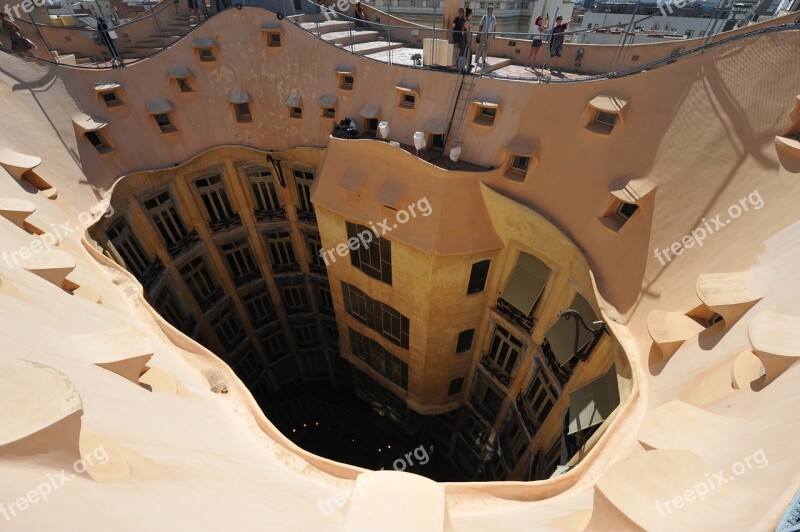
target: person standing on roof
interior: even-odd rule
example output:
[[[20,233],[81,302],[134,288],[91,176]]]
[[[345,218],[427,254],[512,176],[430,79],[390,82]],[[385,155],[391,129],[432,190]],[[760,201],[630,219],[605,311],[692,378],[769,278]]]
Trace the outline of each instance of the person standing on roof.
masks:
[[[452,29],[453,33],[454,55],[454,64],[458,67],[458,60],[463,54],[464,25],[465,21],[464,14],[464,8],[458,8],[457,17],[454,19]]]
[[[487,58],[489,43],[495,32],[497,23],[496,18],[493,14],[493,7],[489,6],[487,10],[487,14],[482,17],[479,28],[479,34],[477,38],[479,45],[476,61],[476,66],[487,66],[486,62]]]
[[[565,32],[571,22],[562,23],[563,17],[559,15],[556,19],[552,32],[550,43],[550,58],[551,56],[550,69],[551,73],[553,73],[553,58],[557,58],[558,68],[558,73],[563,74],[561,59],[565,37]]]

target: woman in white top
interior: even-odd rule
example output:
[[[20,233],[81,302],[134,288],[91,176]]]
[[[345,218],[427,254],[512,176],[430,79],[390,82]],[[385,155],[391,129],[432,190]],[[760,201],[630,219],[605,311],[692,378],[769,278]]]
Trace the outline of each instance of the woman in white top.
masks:
[[[537,17],[535,21],[532,37],[532,46],[528,57],[523,68],[527,69],[530,65],[534,73],[536,72],[535,67],[535,62],[539,49],[542,45],[544,31],[549,28],[549,14],[545,16],[544,23],[541,16]]]

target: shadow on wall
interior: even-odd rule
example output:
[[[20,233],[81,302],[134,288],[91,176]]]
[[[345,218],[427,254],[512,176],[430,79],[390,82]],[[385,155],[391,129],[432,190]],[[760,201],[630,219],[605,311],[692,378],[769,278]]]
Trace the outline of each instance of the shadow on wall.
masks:
[[[63,146],[79,168],[81,164],[71,117],[78,109],[78,105],[67,89],[58,71],[58,66],[15,55],[0,52],[0,76],[6,76],[13,82],[9,84],[13,92],[28,92],[38,107]],[[7,146],[23,153],[36,156],[43,156],[45,148],[43,144],[26,146],[18,145],[13,146],[7,142]],[[4,132],[9,135],[8,139],[20,137],[12,129]],[[18,123],[18,127],[25,127]],[[43,135],[37,135],[40,139]]]
[[[681,218],[682,230],[675,225],[676,233],[670,242],[700,226],[705,218],[711,218],[719,210],[714,205],[720,195],[730,193],[730,187],[740,188],[746,181],[748,189],[741,189],[742,196],[750,193],[759,181],[755,177],[770,178],[777,169],[774,138],[785,131],[792,101],[776,101],[774,94],[795,94],[800,78],[800,73],[778,77],[775,72],[791,62],[792,54],[796,54],[797,35],[765,38],[736,44],[699,68],[694,79],[687,79],[682,95],[671,106],[673,113],[661,113],[662,120],[653,122],[650,127],[663,131],[653,157],[653,164],[647,171],[659,185],[686,189],[685,194],[700,198],[691,204],[676,206],[684,211]],[[638,305],[635,300],[639,293],[644,297],[661,297],[650,288],[671,267],[681,261],[671,261],[664,265],[656,264],[653,276],[648,279],[643,274],[653,250],[648,249],[631,255],[642,258],[634,265],[644,279],[640,288],[630,283],[616,301],[629,315]],[[800,161],[779,152],[777,156],[789,172],[800,172]],[[742,175],[754,161],[760,170],[757,175]],[[778,85],[754,83],[753,79],[775,79]],[[656,247],[663,242],[652,242]]]

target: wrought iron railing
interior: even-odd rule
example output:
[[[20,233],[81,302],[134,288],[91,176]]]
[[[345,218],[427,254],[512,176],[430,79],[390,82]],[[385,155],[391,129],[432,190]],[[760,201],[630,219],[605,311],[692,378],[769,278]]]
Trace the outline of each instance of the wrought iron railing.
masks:
[[[253,209],[254,215],[257,221],[271,221],[279,219],[286,219],[286,210],[282,208],[277,210],[267,210]]]
[[[195,230],[192,230],[177,242],[166,246],[169,254],[175,259],[194,245],[200,242],[199,236]]]
[[[485,353],[481,359],[481,365],[498,381],[506,387],[509,386],[511,377],[505,370],[499,367],[496,362],[492,359],[488,353]]]
[[[526,332],[530,332],[535,324],[535,319],[531,315],[526,316],[512,305],[501,297],[497,299],[495,309],[505,318],[510,322],[522,328]]]

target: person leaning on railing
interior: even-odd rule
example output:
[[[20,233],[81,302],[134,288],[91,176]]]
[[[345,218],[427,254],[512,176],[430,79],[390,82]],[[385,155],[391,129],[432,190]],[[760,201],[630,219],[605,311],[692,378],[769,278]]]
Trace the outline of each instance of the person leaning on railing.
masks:
[[[8,33],[11,43],[11,50],[26,55],[33,56],[32,50],[36,48],[35,44],[24,36],[18,26],[6,14],[1,17],[2,21],[2,29]]]

